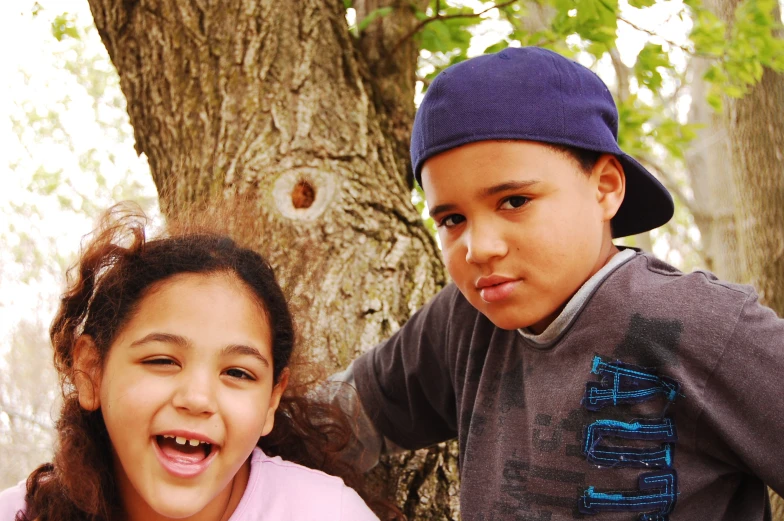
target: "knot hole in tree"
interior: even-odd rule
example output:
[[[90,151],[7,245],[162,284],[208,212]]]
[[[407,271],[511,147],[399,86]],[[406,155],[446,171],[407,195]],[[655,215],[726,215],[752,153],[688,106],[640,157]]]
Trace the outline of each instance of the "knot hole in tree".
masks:
[[[311,168],[297,168],[282,173],[275,182],[272,193],[274,205],[285,218],[303,221],[312,221],[319,217],[333,199],[336,191],[335,187],[336,183],[332,173]]]
[[[303,179],[297,182],[291,194],[292,204],[295,209],[302,209],[311,207],[315,199],[316,194],[316,190],[308,181]]]

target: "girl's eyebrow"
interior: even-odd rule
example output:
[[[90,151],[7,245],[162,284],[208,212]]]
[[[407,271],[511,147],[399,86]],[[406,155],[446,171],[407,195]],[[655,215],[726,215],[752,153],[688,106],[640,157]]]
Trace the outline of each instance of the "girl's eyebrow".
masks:
[[[243,355],[252,356],[258,359],[261,363],[267,367],[271,366],[268,360],[254,347],[238,344],[234,344],[225,347],[221,352],[221,356],[234,355]]]
[[[148,334],[142,338],[131,343],[129,347],[135,347],[146,343],[155,342],[170,343],[182,348],[190,348],[192,345],[190,341],[183,336],[166,333],[161,333],[157,332]],[[261,353],[257,348],[241,344],[233,344],[225,347],[220,351],[220,356],[241,355],[252,356],[256,358],[267,367],[271,367],[270,362]]]
[[[155,332],[147,335],[142,338],[131,343],[129,347],[135,347],[146,343],[155,342],[169,343],[174,344],[180,347],[187,348],[191,345],[187,339],[181,336],[172,334]]]

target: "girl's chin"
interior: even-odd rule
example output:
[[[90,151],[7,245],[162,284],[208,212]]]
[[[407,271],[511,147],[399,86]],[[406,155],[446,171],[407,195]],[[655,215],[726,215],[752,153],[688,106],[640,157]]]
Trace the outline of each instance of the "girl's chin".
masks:
[[[151,510],[159,516],[170,519],[180,519],[189,518],[198,514],[202,513],[205,509],[209,509],[210,505],[216,498],[211,499],[205,503],[205,497],[208,497],[210,492],[202,489],[178,490],[171,486],[165,487],[157,487],[151,497],[142,498],[147,504]],[[224,509],[228,500],[221,503]]]

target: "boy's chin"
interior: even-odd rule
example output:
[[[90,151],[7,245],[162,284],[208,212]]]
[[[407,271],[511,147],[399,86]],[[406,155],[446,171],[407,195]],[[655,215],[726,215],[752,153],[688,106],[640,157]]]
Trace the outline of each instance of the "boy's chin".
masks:
[[[500,329],[513,331],[511,330],[525,329],[531,326],[531,321],[526,320],[516,317],[504,316],[500,314],[484,314],[494,325]]]
[[[555,317],[543,316],[539,316],[531,314],[510,313],[496,312],[482,312],[497,328],[505,330],[515,330],[526,329],[535,334],[539,334],[543,332]]]

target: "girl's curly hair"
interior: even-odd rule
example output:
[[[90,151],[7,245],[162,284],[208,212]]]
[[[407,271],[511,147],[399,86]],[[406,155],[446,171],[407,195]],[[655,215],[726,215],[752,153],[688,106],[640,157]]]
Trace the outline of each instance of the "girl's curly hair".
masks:
[[[243,281],[266,311],[272,331],[273,371],[276,384],[284,368],[300,363],[294,356],[295,329],[286,299],[268,262],[251,249],[243,247],[226,235],[186,226],[152,240],[147,239],[145,232],[147,220],[141,209],[121,203],[105,213],[98,228],[83,248],[77,264],[69,270],[67,286],[50,329],[55,367],[60,377],[64,406],[56,423],[57,441],[53,461],[37,468],[27,479],[26,512],[18,514],[17,521],[108,521],[120,515],[120,502],[111,453],[111,442],[100,410],[89,412],[80,407],[75,386],[74,345],[81,334],[91,335],[103,362],[116,336],[135,311],[146,291],[154,284],[180,273],[231,273]],[[257,443],[266,453],[341,477],[347,485],[355,489],[382,518],[404,519],[399,510],[385,500],[370,498],[365,491],[363,476],[341,459],[341,453],[355,442],[349,419],[336,405],[314,400],[308,383],[298,382],[295,370],[277,411],[273,431]]]

